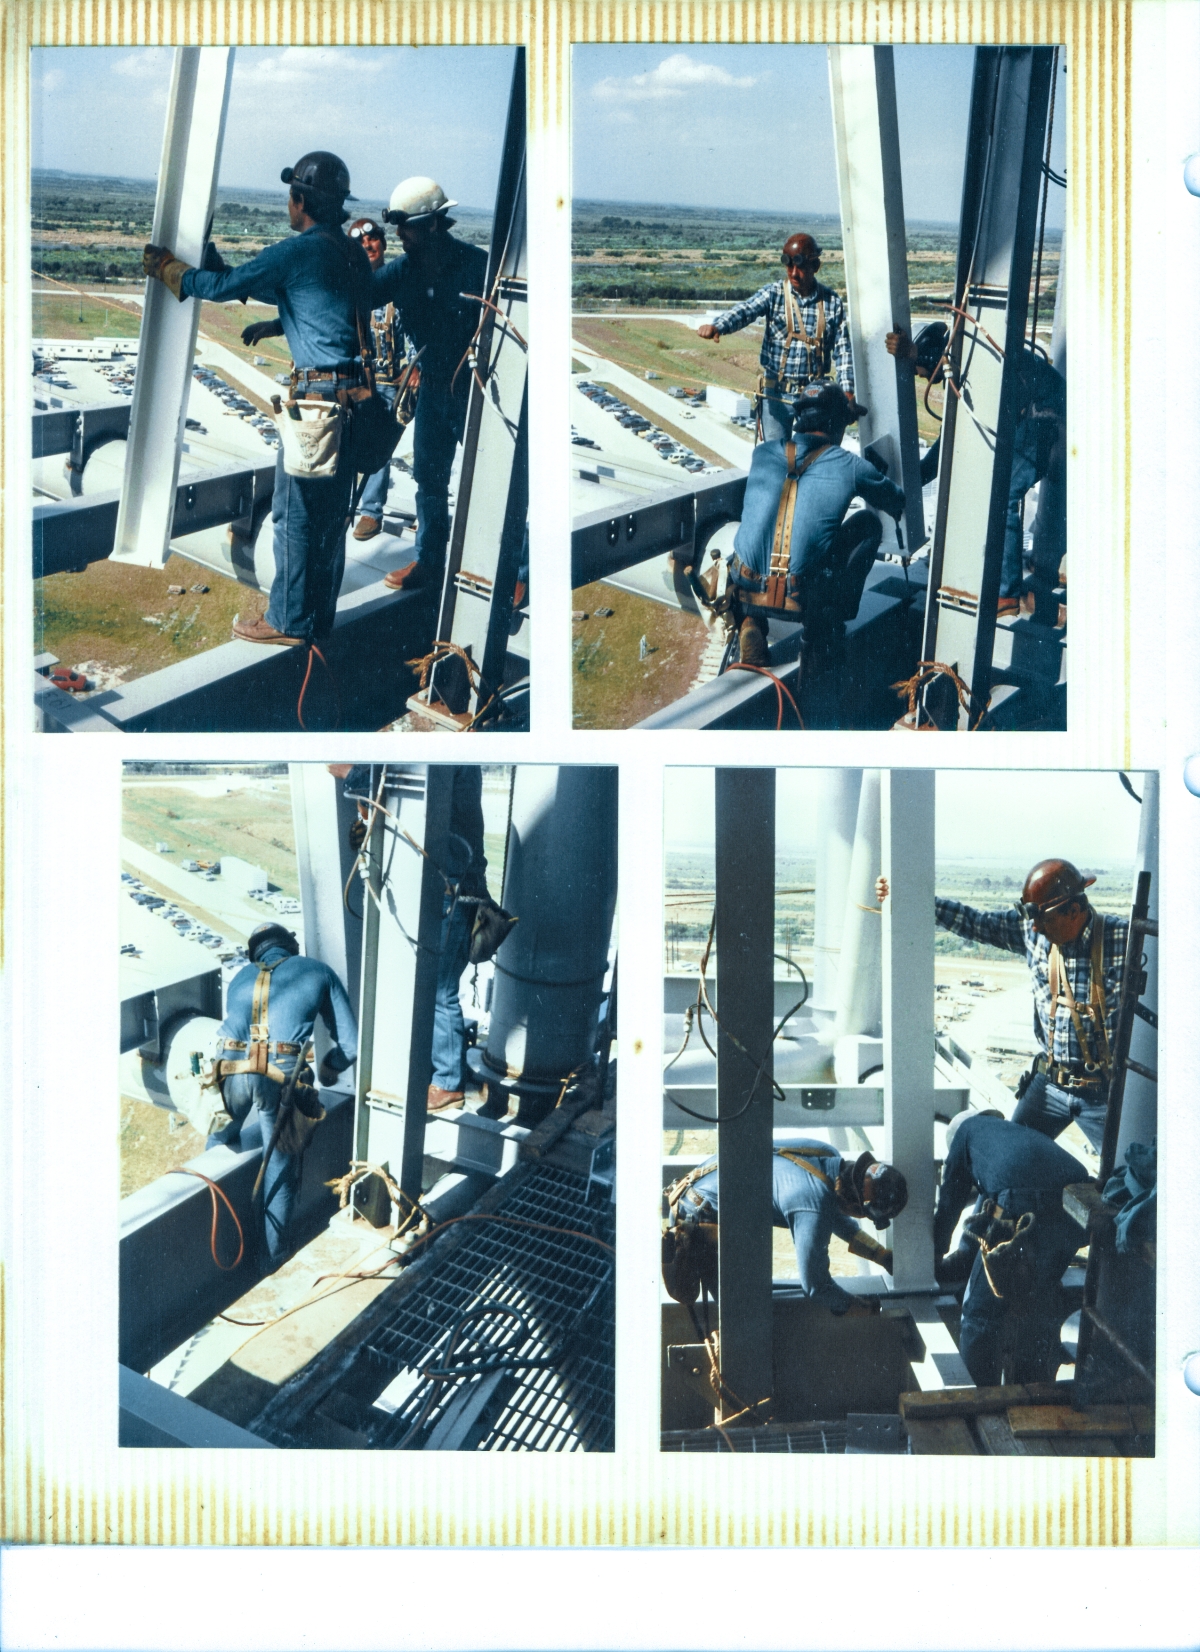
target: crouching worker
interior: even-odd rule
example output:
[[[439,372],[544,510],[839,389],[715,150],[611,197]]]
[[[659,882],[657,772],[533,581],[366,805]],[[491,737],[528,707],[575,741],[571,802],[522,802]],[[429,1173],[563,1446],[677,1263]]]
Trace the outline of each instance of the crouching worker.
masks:
[[[289,1222],[300,1182],[302,1155],[310,1135],[324,1114],[312,1084],[311,1041],[316,1018],[321,1016],[333,1043],[319,1065],[319,1083],[330,1087],[357,1056],[357,1026],[345,987],[332,969],[319,960],[300,956],[296,935],[275,922],[258,925],[248,940],[249,964],[235,976],[229,987],[226,1015],[218,1031],[217,1054],[212,1077],[220,1089],[230,1123],[209,1136],[207,1146],[225,1145],[239,1151],[261,1146],[264,1161],[259,1192],[264,1213],[266,1250],[272,1268],[278,1267],[289,1255]]]
[[[846,620],[854,617],[883,533],[875,510],[846,511],[855,497],[899,520],[904,510],[904,494],[877,467],[840,446],[847,424],[862,411],[834,385],[826,381],[806,385],[797,398],[791,440],[764,441],[753,450],[742,516],[728,564],[728,592],[738,633],[741,663],[766,666],[769,615],[803,623],[804,652],[840,650]]]
[[[978,1386],[1053,1381],[1062,1357],[1060,1329],[1066,1313],[1061,1280],[1081,1241],[1081,1230],[1062,1208],[1063,1187],[1088,1179],[1083,1165],[1044,1135],[992,1113],[963,1112],[955,1116],[947,1132],[948,1148],[934,1223],[936,1276],[944,1286],[967,1277],[958,1348],[973,1382]],[[978,1195],[978,1203],[956,1252],[946,1255],[962,1210]]]
[[[869,1217],[880,1231],[907,1206],[907,1187],[902,1173],[865,1152],[854,1161],[843,1159],[835,1149],[817,1140],[801,1139],[792,1145],[774,1148],[772,1163],[772,1225],[789,1229],[794,1242],[802,1292],[841,1316],[857,1305],[864,1312],[869,1304],[836,1286],[829,1271],[828,1248],[833,1233],[844,1239],[852,1253],[891,1271],[891,1252],[859,1228],[859,1219]],[[666,1191],[670,1214],[663,1247],[664,1279],[670,1294],[680,1302],[694,1303],[701,1290],[716,1297],[716,1247],[719,1206],[717,1159],[701,1164]]]

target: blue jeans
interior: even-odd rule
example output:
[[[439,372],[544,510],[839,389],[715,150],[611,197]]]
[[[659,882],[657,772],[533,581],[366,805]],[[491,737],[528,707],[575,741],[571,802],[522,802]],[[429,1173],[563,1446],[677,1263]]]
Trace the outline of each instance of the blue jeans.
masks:
[[[1102,1144],[1107,1107],[1106,1102],[1087,1099],[1049,1084],[1046,1074],[1036,1072],[1012,1116],[1012,1122],[1023,1125],[1053,1139],[1057,1138],[1073,1121],[1077,1122],[1082,1132],[1095,1151],[1099,1153]]]
[[[450,531],[448,491],[456,445],[463,437],[467,404],[464,376],[459,374],[459,393],[452,397],[447,387],[423,379],[419,390],[413,440],[413,473],[416,485],[416,505],[417,525],[414,550],[417,562],[437,576],[443,572]]]
[[[459,996],[461,978],[467,964],[474,906],[455,904],[451,912],[451,896],[443,897],[443,916],[435,1002],[432,1048],[432,1083],[443,1090],[456,1091],[463,1089],[466,1029]]]
[[[281,1084],[258,1073],[241,1073],[226,1078],[223,1087],[224,1104],[232,1119],[231,1124],[207,1137],[206,1147],[225,1145],[238,1152],[260,1148],[265,1154],[276,1124]],[[276,1267],[288,1257],[288,1227],[301,1176],[301,1156],[283,1154],[276,1146],[268,1164],[261,1192],[267,1254]],[[289,1071],[295,1058],[274,1057],[281,1070]]]
[[[342,442],[336,475],[326,478],[301,478],[288,475],[284,469],[282,449],[278,452],[272,508],[275,570],[266,617],[267,623],[283,634],[308,642],[325,639],[332,631],[345,563],[345,537],[353,480],[353,465],[347,440]]]
[[[361,513],[379,521],[382,517],[389,490],[390,476],[390,461],[367,479],[360,500],[359,508]],[[393,385],[378,384],[378,393],[390,409],[394,409],[397,395],[397,387]]]
[[[1060,1279],[1083,1239],[1082,1232],[1063,1209],[1061,1192],[1004,1190],[995,1197],[1008,1221],[1029,1210],[1035,1215],[1035,1280],[1030,1298],[1018,1305],[994,1295],[977,1252],[964,1297],[959,1339],[959,1352],[976,1386],[998,1386],[1003,1371],[1010,1382],[1053,1381],[1060,1359],[1060,1332],[1064,1310]],[[1005,1323],[1011,1313],[1019,1316],[1019,1324]]]
[[[1022,589],[1023,573],[1023,536],[1021,516],[1021,507],[1026,493],[1040,479],[1036,462],[1020,447],[1019,441],[1014,453],[1008,500],[1005,537],[1001,571],[1000,597],[1019,597]]]
[[[760,420],[763,440],[790,440],[794,419],[793,404],[776,396],[768,396],[764,394],[760,400]]]

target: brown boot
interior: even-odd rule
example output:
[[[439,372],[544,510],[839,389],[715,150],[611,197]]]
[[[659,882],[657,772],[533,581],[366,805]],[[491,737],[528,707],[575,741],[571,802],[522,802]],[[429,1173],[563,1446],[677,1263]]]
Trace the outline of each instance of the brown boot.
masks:
[[[755,615],[748,614],[742,619],[739,631],[739,659],[741,663],[754,666],[765,667],[768,663],[768,659],[765,629],[761,620]]]
[[[441,1112],[456,1108],[461,1108],[465,1099],[464,1092],[460,1090],[447,1090],[431,1084],[428,1088],[426,1106],[428,1112]]]
[[[256,643],[295,646],[302,645],[303,639],[280,633],[262,617],[249,622],[235,620],[231,629],[235,637]]]
[[[412,591],[423,589],[427,582],[427,576],[420,562],[415,561],[385,575],[383,582],[388,589],[396,591]]]
[[[359,519],[353,531],[353,538],[357,541],[367,541],[378,535],[383,528],[380,519],[367,515],[362,515]]]

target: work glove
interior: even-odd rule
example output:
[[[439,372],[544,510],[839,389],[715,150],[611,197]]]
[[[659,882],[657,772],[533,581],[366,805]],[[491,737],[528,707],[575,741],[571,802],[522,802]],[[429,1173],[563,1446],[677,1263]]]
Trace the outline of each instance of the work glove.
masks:
[[[171,249],[147,243],[143,252],[143,270],[147,277],[160,280],[181,303],[184,296],[181,290],[182,279],[190,266],[177,258]]]
[[[283,336],[283,328],[281,320],[277,317],[270,320],[254,323],[243,329],[241,336],[243,344],[247,347],[255,345],[263,338]]]
[[[848,1249],[851,1254],[868,1260],[884,1268],[890,1275],[893,1270],[891,1252],[865,1233],[859,1233],[848,1242]]]
[[[331,1088],[337,1086],[341,1072],[331,1065],[326,1057],[320,1062],[318,1070],[318,1079],[322,1087]]]
[[[201,268],[212,273],[225,273],[230,269],[213,241],[206,242]]]

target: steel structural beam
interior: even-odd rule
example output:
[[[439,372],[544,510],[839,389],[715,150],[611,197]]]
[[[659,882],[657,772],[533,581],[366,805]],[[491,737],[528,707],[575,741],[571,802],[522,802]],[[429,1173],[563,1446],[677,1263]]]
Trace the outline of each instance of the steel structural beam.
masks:
[[[342,896],[352,873],[356,855],[349,841],[349,829],[357,814],[356,805],[345,797],[342,782],[334,778],[324,765],[308,762],[288,764],[303,927],[305,955],[329,965],[344,983],[352,1005],[359,1002],[362,946],[362,918]],[[318,1065],[332,1043],[322,1021],[314,1029]]]
[[[179,301],[159,280],[148,280],[141,324],[124,475],[117,518],[115,560],[158,568],[167,560],[201,301]],[[175,54],[151,236],[153,244],[170,247],[185,263],[198,268],[202,261],[215,201],[234,55],[229,47],[178,47]]]
[[[130,403],[121,401],[34,412],[32,428],[32,456],[35,460],[64,452],[71,454],[67,466],[72,493],[79,494],[83,469],[94,448],[108,441],[127,438],[131,411]]]
[[[526,214],[526,97],[524,48],[515,50],[513,70],[484,293],[500,311],[484,310],[477,349],[478,375],[471,384],[459,484],[436,637],[461,646],[480,669],[486,688],[470,683],[457,656],[440,662],[432,671],[429,703],[470,719],[503,680],[515,584],[525,538],[528,509],[527,356],[518,339],[529,339]]]
[[[889,330],[911,331],[906,239],[892,47],[884,46],[831,45],[828,56],[850,330],[857,399],[870,410],[859,419],[858,434],[863,451],[873,447],[885,459],[889,475],[905,493],[905,551],[910,554],[926,542],[912,364],[889,355],[884,341]],[[879,512],[886,550],[899,550],[893,518]]]
[[[774,1112],[771,1051],[774,960],[775,769],[717,769],[715,774],[716,970],[720,1009],[717,1049],[720,1368],[731,1393],[720,1401],[723,1416],[768,1398],[773,1393],[772,1242],[772,1157]]]
[[[1122,1095],[1120,1128],[1116,1144],[1115,1165],[1124,1165],[1126,1149],[1132,1142],[1151,1143],[1158,1135],[1158,1085],[1130,1067],[1127,1071]],[[1142,776],[1142,804],[1134,872],[1135,889],[1138,875],[1145,870],[1151,874],[1147,915],[1157,921],[1159,914],[1159,809],[1160,773],[1151,770]],[[1130,1058],[1151,1071],[1158,1071],[1158,935],[1144,938],[1143,953],[1146,985],[1140,996],[1141,1007],[1155,1017],[1153,1024],[1135,1013],[1129,1049]]]
[[[883,1034],[885,1157],[903,1173],[908,1185],[908,1205],[892,1227],[893,1288],[898,1291],[933,1290],[934,1130],[935,1107],[934,940],[935,775],[932,770],[895,769],[882,772],[881,803],[882,870],[890,885],[889,897],[882,905],[883,947]]]
[[[452,766],[389,765],[382,800],[391,817],[376,812],[368,840],[369,889],[358,886],[363,903],[360,1034],[354,1147],[357,1158],[387,1167],[405,1193],[415,1199],[421,1195],[427,1092],[431,1077],[434,1006],[441,938],[444,880],[436,868],[445,864],[454,774]],[[406,831],[425,851],[424,856],[398,835]]]
[[[204,1407],[120,1364],[118,1442],[120,1447],[232,1449],[275,1449],[270,1444]]]
[[[629,510],[615,514],[608,508],[576,516],[572,533],[572,586],[576,588],[605,578],[668,551],[685,560],[702,555],[709,536],[724,523],[741,519],[747,473],[739,471],[725,471],[701,478],[689,487],[673,489],[649,496]]]
[[[1054,48],[1045,47],[978,47],[976,53],[963,188],[955,303],[962,315],[952,333],[950,372],[961,393],[946,396],[939,465],[939,489],[921,658],[952,665],[970,686],[974,713],[958,710],[958,728],[967,728],[988,701],[992,686],[996,617],[1019,392],[1017,366],[1023,351]]]
[[[105,558],[119,562],[114,550],[123,490],[114,490],[63,501],[39,501],[33,507],[33,578],[80,569]],[[276,466],[272,463],[255,467],[237,466],[174,483],[174,508],[168,531],[171,539],[227,523],[257,527],[271,504]]]

